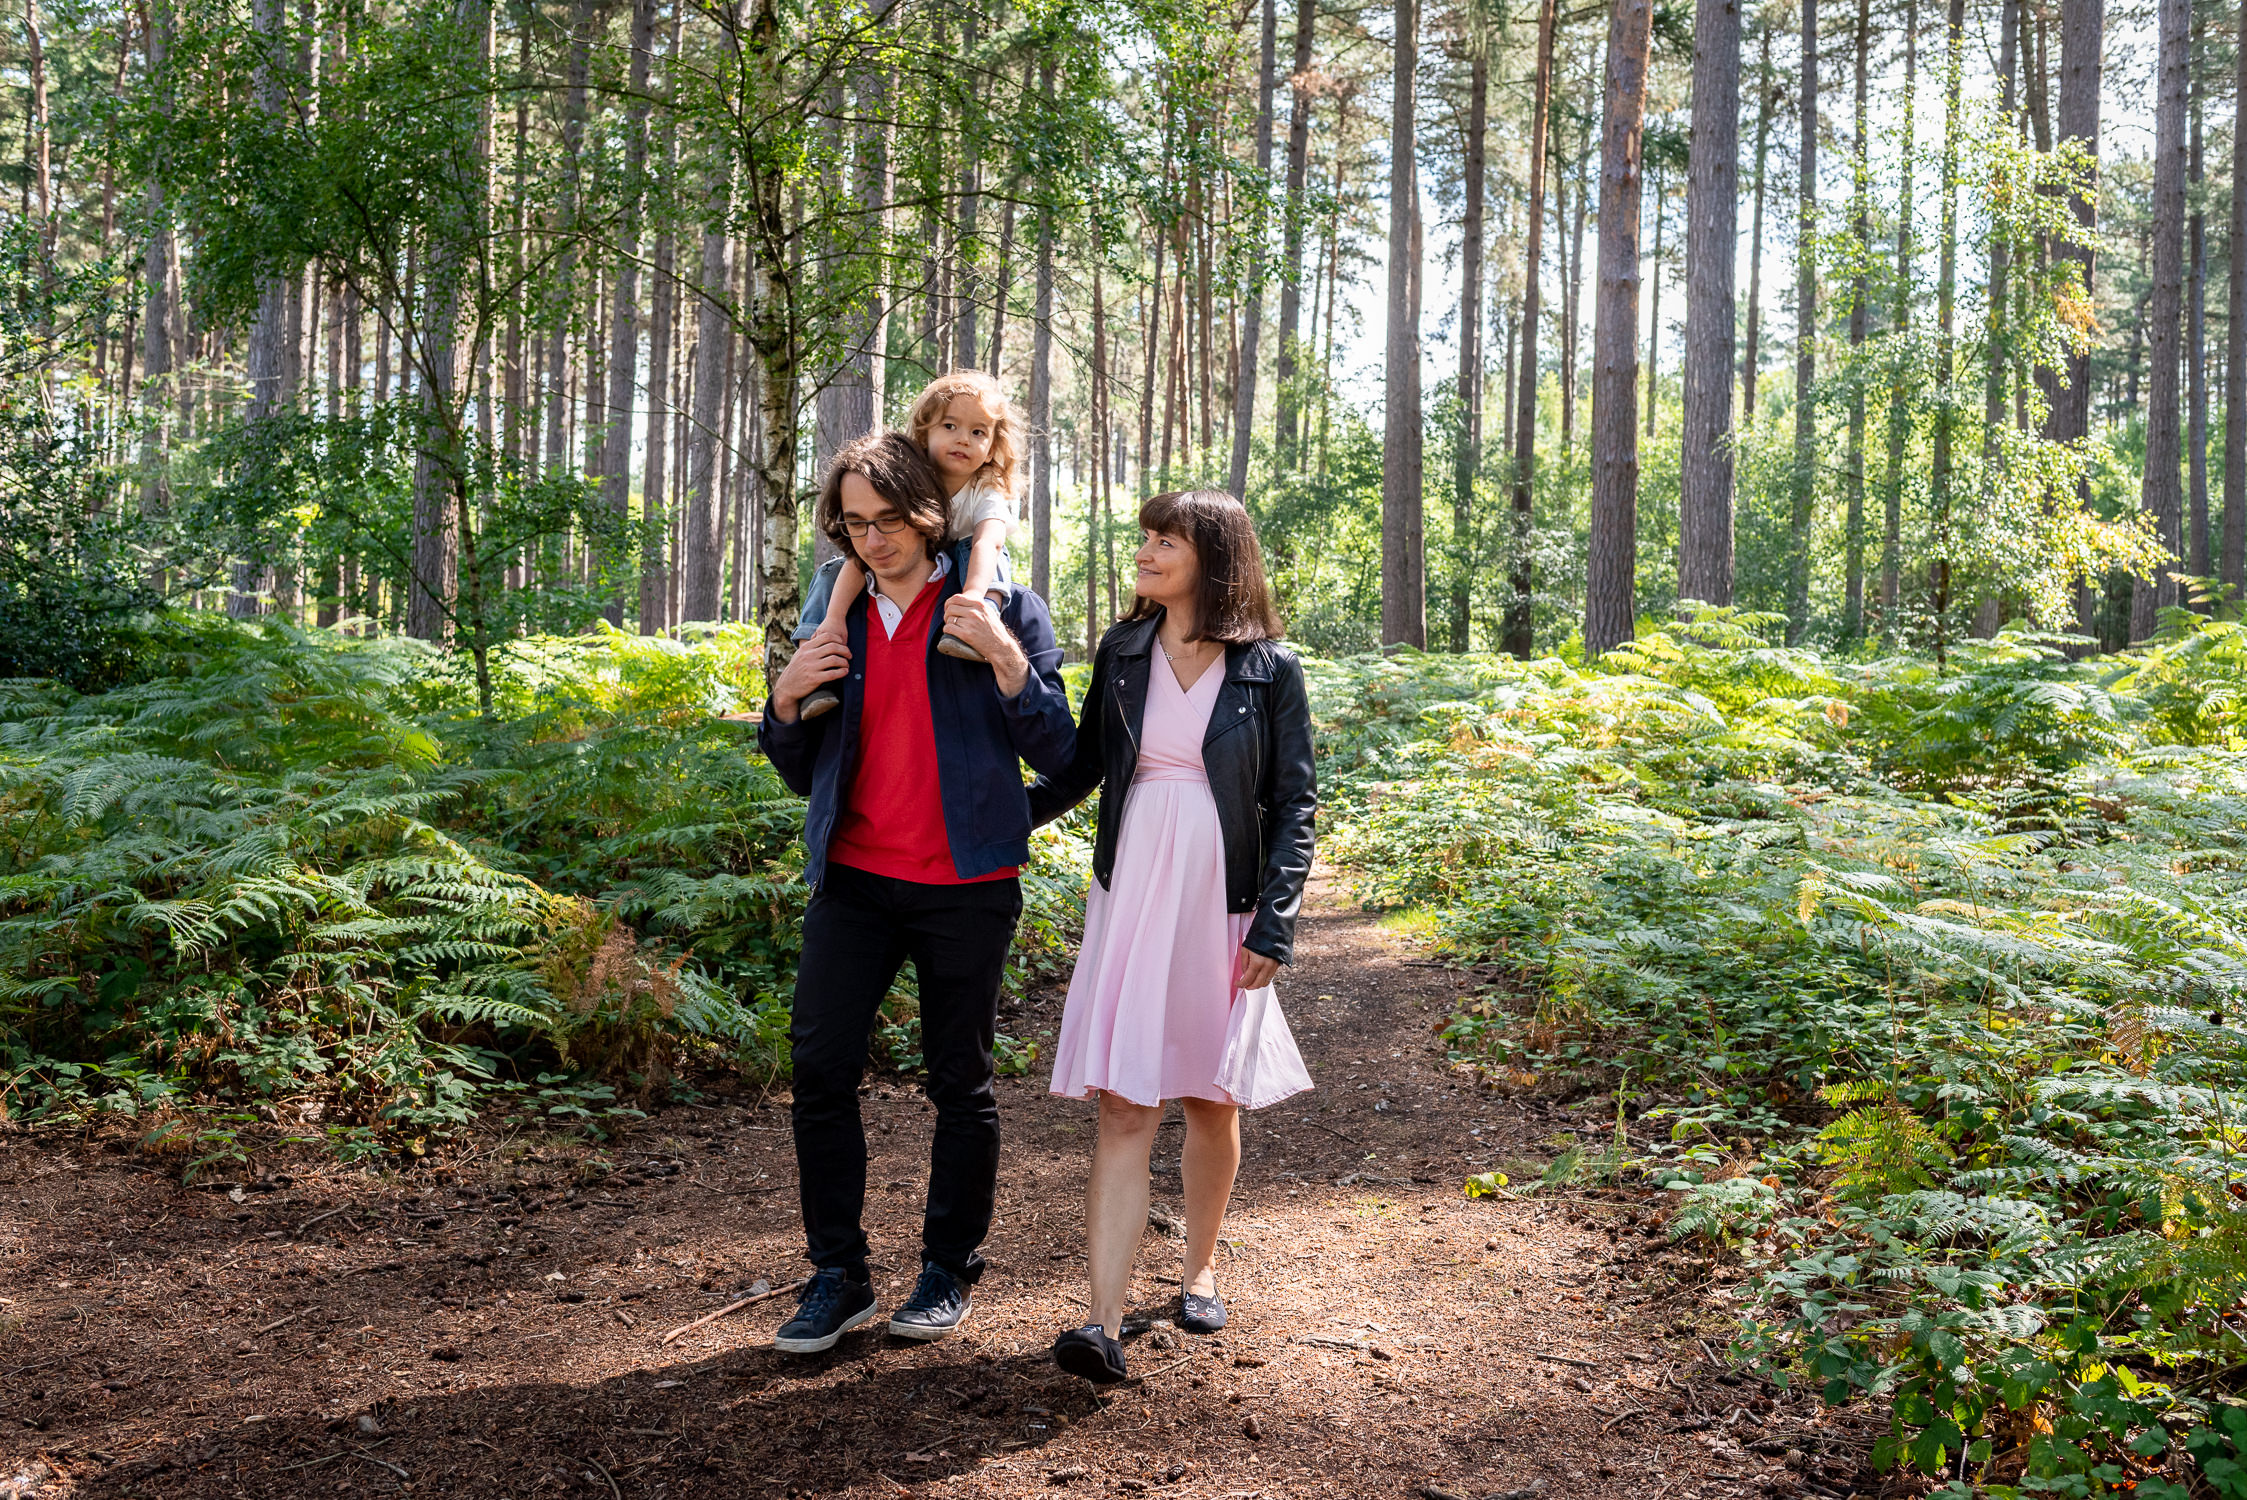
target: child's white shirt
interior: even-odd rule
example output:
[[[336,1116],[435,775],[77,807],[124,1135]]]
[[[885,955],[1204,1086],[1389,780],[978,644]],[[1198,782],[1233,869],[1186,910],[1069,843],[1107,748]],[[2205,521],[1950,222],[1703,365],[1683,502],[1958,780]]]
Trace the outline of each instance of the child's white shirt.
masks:
[[[963,540],[972,536],[976,527],[984,521],[995,519],[1004,522],[1011,530],[1017,519],[1015,499],[1001,486],[986,480],[978,480],[965,485],[948,499],[947,541]]]

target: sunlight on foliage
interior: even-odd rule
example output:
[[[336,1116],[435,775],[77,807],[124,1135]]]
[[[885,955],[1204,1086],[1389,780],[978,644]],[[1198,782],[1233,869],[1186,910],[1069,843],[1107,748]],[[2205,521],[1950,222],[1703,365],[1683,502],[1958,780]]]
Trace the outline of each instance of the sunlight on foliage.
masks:
[[[2184,1472],[2228,1494],[2246,1428],[2222,1402],[2247,1365],[2236,1312],[2247,1289],[2247,1176],[2238,1157],[2247,1078],[2238,1025],[2247,967],[2247,765],[2234,728],[2247,665],[2237,625],[2184,615],[2149,649],[2096,664],[2069,660],[2061,641],[2018,631],[1957,647],[1949,671],[1908,656],[1857,662],[1774,645],[1776,620],[1713,610],[1648,633],[1593,668],[1472,656],[1361,657],[1312,665],[1328,804],[1325,845],[1370,904],[1434,912],[1441,952],[1510,971],[1511,1004],[1470,996],[1445,1031],[1455,1059],[1506,1087],[1530,1077],[1601,1088],[1626,1072],[1659,1100],[1638,1122],[1668,1130],[1635,1170],[1679,1199],[1672,1232],[1706,1234],[1736,1248],[1750,1281],[1737,1353],[1838,1402],[1869,1394],[1890,1402],[1895,1429],[1876,1457],[2004,1493],[2185,1495]]]

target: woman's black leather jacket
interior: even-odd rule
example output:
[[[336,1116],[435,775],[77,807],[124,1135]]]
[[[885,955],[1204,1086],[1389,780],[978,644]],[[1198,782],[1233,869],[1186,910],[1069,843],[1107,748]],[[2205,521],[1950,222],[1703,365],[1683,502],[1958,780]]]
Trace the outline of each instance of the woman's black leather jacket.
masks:
[[[1312,729],[1302,668],[1294,653],[1272,641],[1227,646],[1220,688],[1203,742],[1203,758],[1222,830],[1229,913],[1256,912],[1244,946],[1291,964],[1294,932],[1313,853],[1316,793]],[[1110,883],[1123,807],[1134,777],[1160,615],[1121,622],[1109,630],[1099,646],[1078,727],[1074,756],[1064,774],[1040,778],[1028,789],[1033,823],[1042,825],[1076,806],[1097,787],[1101,788],[1093,869],[1104,888]]]

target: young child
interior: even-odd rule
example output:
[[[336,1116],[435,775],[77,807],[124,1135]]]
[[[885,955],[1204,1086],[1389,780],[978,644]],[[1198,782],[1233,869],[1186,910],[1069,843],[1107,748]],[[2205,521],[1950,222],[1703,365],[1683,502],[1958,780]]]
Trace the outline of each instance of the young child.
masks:
[[[1024,421],[996,379],[980,371],[963,370],[934,379],[915,400],[906,418],[909,435],[928,453],[948,497],[947,545],[966,543],[961,593],[1004,602],[1007,588],[1004,543],[1019,508]],[[849,555],[823,566],[816,578],[802,618],[815,629],[798,628],[798,639],[846,639],[848,610],[866,586],[865,572]],[[805,717],[817,717],[840,705],[840,692],[828,684],[807,695],[798,711]],[[941,634],[936,649],[961,659],[981,661],[982,654],[947,631]]]

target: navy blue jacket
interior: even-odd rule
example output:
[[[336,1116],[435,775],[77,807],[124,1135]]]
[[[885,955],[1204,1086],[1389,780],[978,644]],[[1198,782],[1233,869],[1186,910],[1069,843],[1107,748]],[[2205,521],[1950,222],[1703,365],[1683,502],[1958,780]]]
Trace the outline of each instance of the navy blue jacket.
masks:
[[[1075,726],[1059,671],[1061,655],[1044,601],[1024,588],[1013,588],[999,615],[1029,658],[1029,676],[1022,691],[1010,699],[1000,696],[991,667],[936,652],[945,602],[960,591],[956,569],[928,586],[939,590],[926,660],[941,800],[955,871],[964,880],[1029,861],[1030,806],[1019,762],[1050,776],[1068,767],[1075,749]],[[775,717],[768,697],[758,735],[760,747],[789,788],[807,798],[804,880],[816,887],[824,878],[827,850],[854,772],[863,703],[870,588],[856,600],[847,617],[852,669],[840,682],[842,707],[818,718],[786,723]]]

